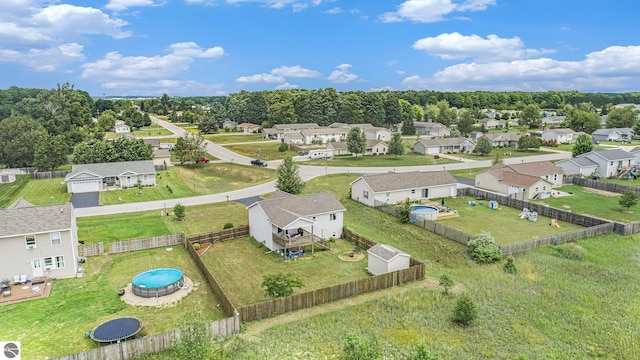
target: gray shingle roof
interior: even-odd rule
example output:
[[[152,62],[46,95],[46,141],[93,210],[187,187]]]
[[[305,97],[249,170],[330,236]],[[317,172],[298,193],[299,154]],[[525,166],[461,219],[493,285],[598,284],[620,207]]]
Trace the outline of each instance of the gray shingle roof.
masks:
[[[129,172],[136,174],[155,174],[155,167],[152,160],[144,160],[142,161],[116,162],[110,163],[82,164],[77,164],[72,166],[72,172],[65,177],[65,181],[83,172],[89,172],[104,177],[118,176],[124,173]]]
[[[460,145],[470,140],[466,138],[462,137],[455,137],[451,138],[442,138],[424,139],[420,139],[418,142],[422,144],[422,145],[426,147],[435,146],[455,146]]]
[[[380,192],[422,188],[432,186],[444,185],[457,183],[456,179],[446,171],[421,172],[415,171],[414,172],[396,173],[391,172],[382,174],[364,175],[361,177],[369,186],[376,193]]]
[[[277,193],[273,196],[257,203],[263,210],[272,223],[277,226],[283,228],[290,224],[298,218],[310,218],[317,215],[336,212],[345,211],[346,209],[335,197],[332,193],[325,192],[300,196],[287,196]]]
[[[54,231],[71,229],[72,225],[73,209],[72,205],[68,203],[66,204],[40,206],[24,206],[13,208],[0,210],[0,238],[26,234],[33,234]]]
[[[389,245],[379,243],[368,249],[368,253],[373,254],[388,262],[399,255],[405,255],[410,256],[406,253]]]
[[[592,153],[599,155],[607,160],[622,160],[629,159],[634,157],[634,155],[627,152],[623,150],[618,149],[604,150],[598,149],[596,150],[592,150],[591,152],[579,155],[578,157],[588,156]]]

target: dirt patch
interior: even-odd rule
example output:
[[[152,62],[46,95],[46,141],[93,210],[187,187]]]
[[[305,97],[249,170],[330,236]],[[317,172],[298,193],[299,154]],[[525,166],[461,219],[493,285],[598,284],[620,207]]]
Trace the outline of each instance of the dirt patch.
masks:
[[[249,323],[247,323],[247,329],[242,334],[248,341],[257,341],[257,337],[263,331],[274,326],[333,311],[343,309],[347,307],[357,305],[370,300],[377,299],[394,294],[399,294],[411,289],[422,288],[432,291],[442,291],[442,287],[439,284],[439,280],[431,277],[427,277],[423,280],[414,282],[401,286],[382,290],[325,304],[323,305],[296,311]],[[466,288],[462,283],[455,283],[453,287],[449,290],[450,293],[459,294]]]
[[[343,261],[352,262],[356,262],[362,260],[364,257],[364,255],[359,253],[349,251],[343,253],[339,255],[339,258]]]
[[[611,197],[615,196],[619,196],[620,194],[613,192],[606,191],[593,188],[585,187],[584,186],[583,191],[587,193],[592,193],[604,196],[608,196]]]

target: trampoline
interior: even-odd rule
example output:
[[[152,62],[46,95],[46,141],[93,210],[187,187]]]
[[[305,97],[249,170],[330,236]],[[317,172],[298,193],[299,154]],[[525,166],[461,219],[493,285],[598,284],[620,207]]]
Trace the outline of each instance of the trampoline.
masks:
[[[101,343],[115,343],[135,336],[142,330],[142,323],[139,319],[132,317],[121,317],[123,318],[118,318],[107,321],[97,326],[91,331],[90,336],[94,341]]]

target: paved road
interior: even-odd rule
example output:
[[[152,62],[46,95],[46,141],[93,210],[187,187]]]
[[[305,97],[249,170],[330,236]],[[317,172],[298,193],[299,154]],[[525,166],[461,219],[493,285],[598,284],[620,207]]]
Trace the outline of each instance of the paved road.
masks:
[[[275,181],[269,182],[230,192],[175,199],[92,207],[76,209],[76,216],[80,217],[104,215],[171,208],[179,203],[186,206],[233,201],[261,195],[275,191]],[[477,161],[469,160],[455,163],[440,165],[395,167],[336,167],[300,165],[300,176],[306,181],[323,175],[344,173],[369,174],[392,172],[427,171],[456,170],[491,166],[491,160]],[[210,154],[223,161],[233,162],[248,165],[252,159],[238,154],[210,141],[206,141],[207,150]],[[553,150],[548,154],[504,159],[505,164],[509,164],[548,160],[558,160],[572,157],[570,152]],[[173,132],[178,136],[183,136],[187,131],[168,122],[153,117],[158,124]],[[269,161],[269,168],[276,168],[280,161]]]

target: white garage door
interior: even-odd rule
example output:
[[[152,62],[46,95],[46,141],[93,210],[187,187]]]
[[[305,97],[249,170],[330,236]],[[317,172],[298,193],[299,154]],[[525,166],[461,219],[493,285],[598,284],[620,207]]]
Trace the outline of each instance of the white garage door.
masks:
[[[95,192],[100,190],[100,182],[95,180],[90,180],[92,181],[81,181],[72,183],[72,192],[74,193]]]
[[[439,147],[428,147],[427,150],[427,154],[438,154],[439,152]]]

